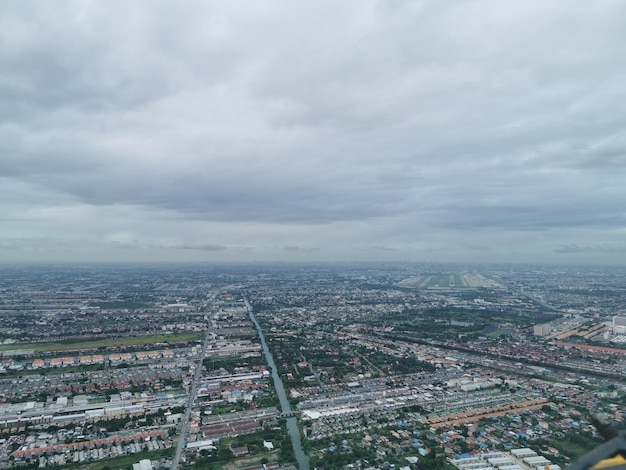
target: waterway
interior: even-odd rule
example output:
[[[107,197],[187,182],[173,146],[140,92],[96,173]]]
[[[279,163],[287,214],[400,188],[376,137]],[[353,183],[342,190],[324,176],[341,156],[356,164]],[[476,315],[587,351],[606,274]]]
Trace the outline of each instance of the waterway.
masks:
[[[272,355],[265,340],[263,332],[258,322],[248,301],[245,301],[252,323],[256,326],[267,362],[271,370],[271,374],[276,392],[278,396],[282,413],[289,416],[292,412],[291,407],[286,394],[284,386],[278,372]],[[286,422],[287,430],[291,438],[294,453],[300,470],[310,470],[310,465],[309,460],[303,449],[301,438],[296,417],[287,417]]]

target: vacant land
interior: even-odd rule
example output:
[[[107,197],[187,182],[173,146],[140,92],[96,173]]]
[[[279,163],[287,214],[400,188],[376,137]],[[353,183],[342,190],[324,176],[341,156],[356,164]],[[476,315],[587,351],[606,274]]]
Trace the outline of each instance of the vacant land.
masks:
[[[405,279],[397,284],[402,287],[421,289],[461,289],[466,290],[478,288],[498,288],[503,286],[501,284],[482,275],[469,273],[436,273],[419,275]]]
[[[29,349],[42,352],[63,351],[103,348],[121,346],[135,346],[159,343],[167,343],[191,341],[201,339],[203,335],[201,332],[195,332],[175,335],[158,335],[131,337],[90,341],[67,343],[33,343],[11,344],[0,345],[0,350]]]
[[[449,289],[466,288],[467,286],[463,275],[455,273],[436,273],[438,274],[416,276],[411,278],[406,279],[400,282],[399,285],[405,287],[410,287],[420,289]]]

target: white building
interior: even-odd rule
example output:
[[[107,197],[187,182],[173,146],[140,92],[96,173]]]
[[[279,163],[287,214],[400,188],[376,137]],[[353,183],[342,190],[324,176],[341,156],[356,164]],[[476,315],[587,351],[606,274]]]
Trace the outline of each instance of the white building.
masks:
[[[137,463],[133,464],[133,470],[152,470],[152,465],[150,460],[148,459],[144,459]]]

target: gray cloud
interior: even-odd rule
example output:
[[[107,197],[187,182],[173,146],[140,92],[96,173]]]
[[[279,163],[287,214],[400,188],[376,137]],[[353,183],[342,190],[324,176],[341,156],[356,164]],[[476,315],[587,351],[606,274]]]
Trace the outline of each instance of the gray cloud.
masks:
[[[470,2],[320,2],[304,5],[275,0],[261,4],[192,1],[178,6],[165,1],[45,4],[26,1],[5,6],[0,23],[0,177],[5,191],[0,193],[0,218],[7,238],[26,246],[45,232],[41,245],[69,252],[76,243],[89,252],[75,255],[106,258],[108,248],[137,250],[137,257],[192,252],[222,260],[239,252],[241,259],[287,259],[346,256],[361,259],[374,252],[400,258],[409,253],[441,253],[442,260],[471,259],[547,260],[557,253],[597,255],[599,261],[626,262],[597,247],[617,246],[626,223],[624,173],[626,158],[626,68],[625,6],[618,2],[526,2],[515,6],[490,0]],[[0,246],[11,257],[11,243]],[[570,245],[573,231],[580,245]]]
[[[486,251],[490,250],[490,247],[486,245],[480,245],[468,244],[464,246],[466,249],[474,251]]]
[[[319,251],[319,248],[315,247],[306,247],[295,245],[283,245],[282,250],[289,252],[312,252]]]
[[[217,244],[183,244],[185,245],[175,246],[172,248],[178,248],[190,250],[216,251],[222,251],[227,249],[227,247],[223,245]]]
[[[609,254],[626,253],[626,246],[609,246],[605,245],[585,246],[581,246],[577,244],[573,243],[568,244],[559,246],[553,250],[556,253],[568,254],[583,253],[607,253]]]
[[[170,244],[164,243],[156,243],[152,245],[148,243],[143,242],[135,241],[134,246],[139,247],[144,246],[144,247],[161,249],[174,250],[182,250],[205,251],[211,252],[218,251],[223,251],[228,249],[228,247],[224,245],[208,243],[174,243]]]

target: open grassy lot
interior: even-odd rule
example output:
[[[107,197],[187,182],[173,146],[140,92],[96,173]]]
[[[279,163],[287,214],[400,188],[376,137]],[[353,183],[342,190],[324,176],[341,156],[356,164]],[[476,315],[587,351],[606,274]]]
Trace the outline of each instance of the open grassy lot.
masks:
[[[98,340],[94,341],[59,343],[24,343],[5,345],[0,345],[0,350],[27,349],[44,352],[77,350],[84,349],[92,349],[102,347],[129,346],[145,345],[159,343],[166,343],[197,340],[202,338],[203,333],[198,332],[189,333],[174,335],[158,335],[118,338]]]
[[[467,283],[464,281],[463,276],[457,273],[441,273],[439,274],[423,275],[405,279],[398,284],[403,287],[410,287],[420,289],[426,289],[449,288],[454,289],[467,288]]]
[[[418,288],[427,278],[423,276],[413,276],[415,277],[405,279],[400,282],[399,283],[400,286],[405,287],[414,288]]]

